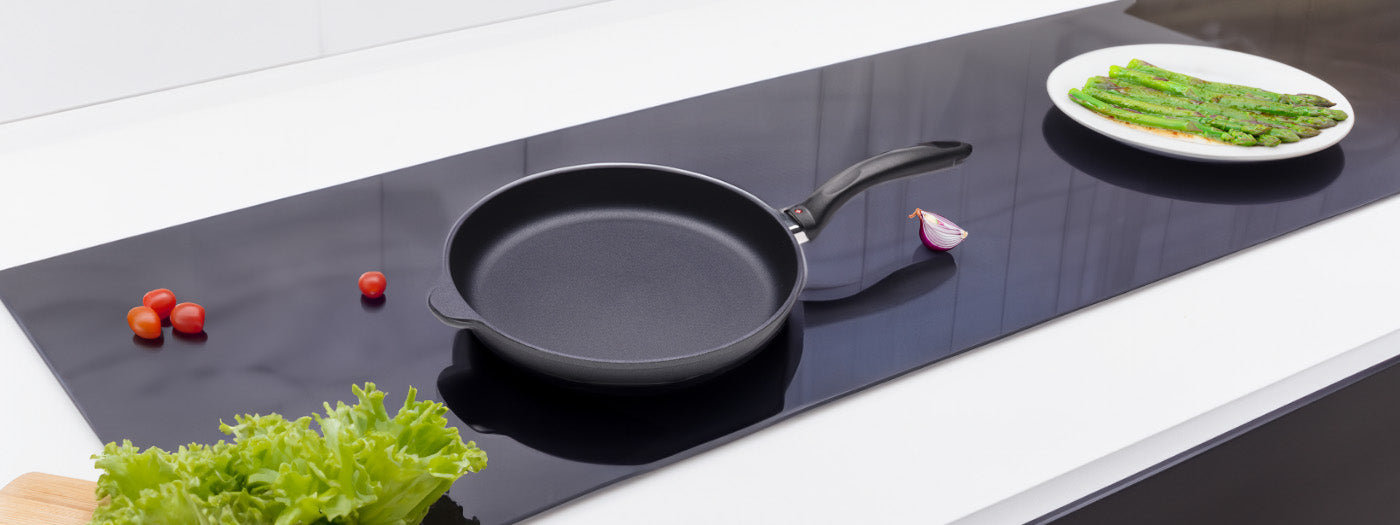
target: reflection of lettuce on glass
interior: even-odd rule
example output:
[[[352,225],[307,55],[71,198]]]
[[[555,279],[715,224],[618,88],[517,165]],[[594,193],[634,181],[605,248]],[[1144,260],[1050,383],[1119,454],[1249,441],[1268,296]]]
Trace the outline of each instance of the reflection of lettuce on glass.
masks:
[[[94,511],[93,524],[174,523],[239,524],[243,523],[294,524],[327,523],[417,524],[459,476],[485,468],[487,455],[472,442],[462,442],[457,428],[447,426],[446,407],[439,402],[415,401],[416,389],[411,388],[402,408],[391,418],[384,407],[384,393],[369,383],[352,388],[359,401],[355,406],[325,404],[326,415],[314,414],[320,433],[311,429],[312,416],[289,421],[277,414],[236,417],[237,425],[221,424],[221,431],[234,436],[233,442],[210,445],[189,444],[172,453],[153,447],[142,451],[128,442],[107,444],[101,454],[93,455],[97,467],[105,471],[98,481],[97,498],[111,498]]]

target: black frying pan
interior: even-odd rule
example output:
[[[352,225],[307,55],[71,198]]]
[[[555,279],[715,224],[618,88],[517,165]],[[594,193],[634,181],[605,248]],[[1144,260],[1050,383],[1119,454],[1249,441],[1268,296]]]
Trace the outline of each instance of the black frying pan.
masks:
[[[778,211],[739,188],[710,177],[673,168],[636,164],[595,164],[563,168],[522,178],[484,197],[459,219],[445,243],[445,279],[428,294],[429,309],[444,323],[473,330],[480,340],[508,361],[564,381],[603,386],[649,386],[682,383],[715,374],[742,362],[780,330],[806,283],[806,266],[800,244],[815,236],[835,210],[853,196],[878,183],[958,165],[972,152],[970,144],[938,141],[883,153],[854,165],[821,185],[803,203]]]

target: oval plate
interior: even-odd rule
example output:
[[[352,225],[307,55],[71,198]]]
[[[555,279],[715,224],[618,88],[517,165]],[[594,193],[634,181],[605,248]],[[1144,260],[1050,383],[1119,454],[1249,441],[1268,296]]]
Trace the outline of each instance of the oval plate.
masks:
[[[1046,82],[1047,92],[1056,106],[1073,120],[1099,133],[1136,148],[1177,158],[1223,162],[1243,162],[1285,159],[1314,153],[1338,143],[1354,126],[1356,115],[1349,101],[1335,88],[1313,75],[1288,65],[1253,55],[1211,47],[1171,44],[1141,44],[1105,48],[1082,54],[1059,65],[1049,75]],[[1110,65],[1126,66],[1135,57],[1160,67],[1207,80],[1247,85],[1287,94],[1306,93],[1318,95],[1337,103],[1334,108],[1347,112],[1349,118],[1321,132],[1318,136],[1275,147],[1244,147],[1212,142],[1194,137],[1173,137],[1126,125],[1093,112],[1070,99],[1067,92],[1072,88],[1081,88],[1089,77],[1108,74]]]

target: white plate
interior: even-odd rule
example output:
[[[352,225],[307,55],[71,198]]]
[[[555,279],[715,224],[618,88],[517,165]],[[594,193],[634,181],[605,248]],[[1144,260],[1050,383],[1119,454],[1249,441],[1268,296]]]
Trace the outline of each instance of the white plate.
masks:
[[[1319,78],[1291,66],[1253,55],[1210,47],[1170,44],[1144,44],[1106,48],[1082,54],[1059,65],[1047,76],[1046,89],[1053,103],[1069,117],[1092,130],[1136,148],[1178,158],[1224,162],[1241,162],[1283,159],[1314,153],[1337,143],[1351,131],[1356,118],[1353,107],[1340,92]],[[1134,57],[1160,67],[1207,80],[1247,85],[1287,94],[1305,93],[1318,95],[1337,103],[1333,108],[1345,111],[1349,118],[1313,137],[1275,147],[1245,147],[1165,136],[1124,125],[1100,115],[1074,102],[1068,95],[1070,88],[1081,88],[1091,76],[1107,76],[1111,65],[1125,66]]]

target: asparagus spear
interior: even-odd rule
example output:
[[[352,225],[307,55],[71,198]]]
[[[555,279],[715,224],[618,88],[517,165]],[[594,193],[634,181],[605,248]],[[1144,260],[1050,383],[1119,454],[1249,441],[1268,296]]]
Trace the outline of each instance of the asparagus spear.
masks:
[[[1135,84],[1155,89],[1173,95],[1190,99],[1198,102],[1207,101],[1211,94],[1204,89],[1184,84],[1174,82],[1139,71],[1127,69],[1113,64],[1109,71],[1109,78],[1116,80]]]
[[[1323,117],[1338,121],[1346,120],[1348,116],[1344,111],[1314,106],[1305,106],[1284,104],[1235,95],[1217,95],[1211,97],[1210,101],[1224,105],[1261,113],[1286,116]]]
[[[1334,103],[1320,96],[1307,94],[1282,94],[1249,86],[1209,81],[1157,67],[1144,61],[1134,58],[1129,63],[1127,67],[1177,82],[1200,87],[1211,91],[1255,98],[1286,104],[1331,107]]]
[[[1110,69],[1110,78],[1128,81],[1201,102],[1209,102],[1244,110],[1275,115],[1325,117],[1337,120],[1344,120],[1348,117],[1343,111],[1312,106],[1295,106],[1231,95],[1220,94],[1198,87],[1173,81],[1144,72],[1113,65]]]
[[[1311,127],[1322,129],[1333,127],[1337,124],[1337,121],[1323,117],[1301,117],[1279,116],[1275,115],[1273,118],[1283,121]]]
[[[1188,118],[1212,118],[1212,126],[1240,131],[1254,135],[1261,135],[1267,133],[1270,128],[1264,124],[1246,122],[1222,116],[1207,115],[1196,111],[1131,98],[1109,91],[1087,86],[1080,90],[1091,96],[1120,107],[1150,114]]]
[[[1270,136],[1279,139],[1281,143],[1287,143],[1298,142],[1302,138],[1296,133],[1288,129],[1280,128],[1270,127],[1264,136]]]
[[[1115,81],[1107,77],[1098,76],[1089,78],[1085,86],[1114,92],[1122,96],[1159,104],[1193,110],[1205,115],[1220,115],[1241,121],[1262,124],[1272,128],[1270,134],[1278,137],[1284,142],[1295,142],[1300,138],[1316,137],[1320,132],[1315,128],[1288,121],[1282,117],[1262,115],[1206,102],[1198,102],[1184,97],[1180,97],[1147,87]]]
[[[1258,140],[1250,134],[1233,130],[1222,130],[1203,122],[1199,119],[1193,119],[1146,114],[1114,106],[1086,94],[1078,89],[1069,90],[1069,96],[1078,103],[1098,113],[1131,123],[1156,128],[1171,130],[1200,136],[1234,145],[1251,146],[1258,144]]]

